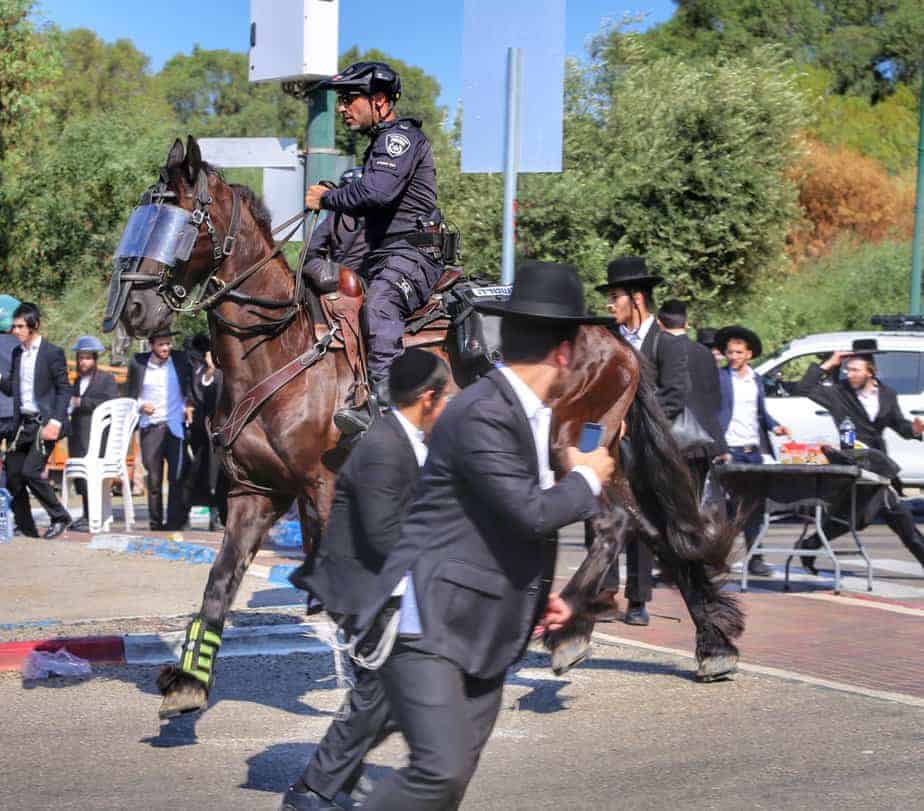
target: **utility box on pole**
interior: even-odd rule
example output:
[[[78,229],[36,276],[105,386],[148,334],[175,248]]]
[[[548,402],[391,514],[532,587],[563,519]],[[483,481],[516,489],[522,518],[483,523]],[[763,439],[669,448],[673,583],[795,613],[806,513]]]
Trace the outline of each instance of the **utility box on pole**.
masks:
[[[249,79],[254,82],[295,80],[316,80],[337,73],[338,52],[339,0],[251,0],[250,52],[249,57]]]

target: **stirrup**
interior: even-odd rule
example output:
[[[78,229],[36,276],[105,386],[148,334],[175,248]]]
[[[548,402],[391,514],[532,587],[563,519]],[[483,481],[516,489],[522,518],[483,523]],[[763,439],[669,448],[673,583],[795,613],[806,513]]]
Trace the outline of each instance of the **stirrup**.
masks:
[[[367,401],[366,405],[355,408],[344,408],[335,413],[333,420],[335,425],[341,432],[344,436],[351,436],[368,430],[372,423],[373,419],[373,415],[371,411],[371,401]]]

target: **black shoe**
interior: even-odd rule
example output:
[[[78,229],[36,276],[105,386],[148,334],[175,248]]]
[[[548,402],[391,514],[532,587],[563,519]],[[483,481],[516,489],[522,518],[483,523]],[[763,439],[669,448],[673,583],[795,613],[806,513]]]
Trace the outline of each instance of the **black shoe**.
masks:
[[[71,521],[69,520],[61,520],[52,522],[51,524],[45,532],[43,536],[46,539],[53,539],[63,534],[71,525]]]
[[[331,800],[325,798],[313,791],[297,791],[294,785],[289,788],[284,796],[279,811],[344,811],[344,807]]]
[[[334,423],[340,432],[346,436],[350,436],[364,432],[371,426],[373,418],[368,406],[358,408],[345,408],[336,412],[333,418]]]
[[[83,518],[78,519],[71,524],[70,528],[72,531],[84,533],[89,533],[90,531],[89,523],[87,519],[82,517]]]
[[[748,572],[750,575],[762,577],[768,577],[772,575],[773,571],[772,567],[767,564],[759,554],[750,560],[748,564]]]
[[[149,522],[149,530],[157,532],[164,531],[166,527],[163,523],[155,522]]]
[[[817,558],[813,557],[803,557],[800,558],[803,569],[813,575],[818,575],[817,563]],[[797,549],[816,549],[820,548],[820,545],[812,546],[806,544],[807,539],[803,539],[795,543],[794,548]]]
[[[627,609],[624,621],[626,624],[640,626],[648,626],[650,621],[648,613],[644,603],[638,602],[630,602]]]
[[[14,526],[14,536],[19,536],[31,538],[39,538],[40,536],[36,528],[33,528],[26,530],[21,529],[19,526]]]

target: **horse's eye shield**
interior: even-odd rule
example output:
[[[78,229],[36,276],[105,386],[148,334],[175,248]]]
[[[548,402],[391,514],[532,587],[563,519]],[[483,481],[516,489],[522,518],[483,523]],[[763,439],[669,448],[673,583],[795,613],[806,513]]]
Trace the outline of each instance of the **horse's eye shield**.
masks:
[[[166,204],[149,204],[136,207],[127,222],[115,254],[116,263],[120,265],[120,260],[130,258],[146,258],[171,267],[188,260],[198,237],[198,226],[193,220],[190,212],[178,206]]]

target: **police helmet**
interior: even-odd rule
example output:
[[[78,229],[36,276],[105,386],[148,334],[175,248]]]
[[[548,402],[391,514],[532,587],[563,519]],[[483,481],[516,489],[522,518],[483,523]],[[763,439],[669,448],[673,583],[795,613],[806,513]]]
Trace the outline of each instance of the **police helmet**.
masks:
[[[77,353],[83,352],[96,354],[105,351],[105,347],[97,337],[86,335],[78,338],[71,350]]]
[[[340,186],[344,186],[361,179],[363,175],[363,170],[362,166],[357,166],[346,170],[342,174],[340,178]]]
[[[353,92],[370,96],[380,91],[393,101],[397,101],[401,95],[401,85],[400,76],[388,64],[381,62],[360,61],[352,64],[339,73],[322,83],[321,86],[345,93]]]

